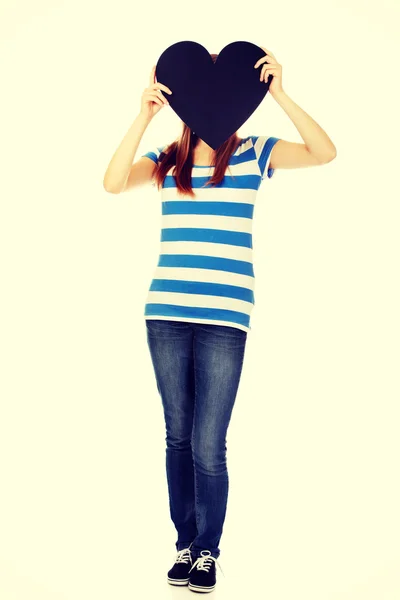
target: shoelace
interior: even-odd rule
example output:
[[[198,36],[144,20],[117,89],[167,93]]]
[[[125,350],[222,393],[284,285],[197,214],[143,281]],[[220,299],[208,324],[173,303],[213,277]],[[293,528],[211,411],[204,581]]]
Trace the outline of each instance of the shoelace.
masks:
[[[216,563],[220,569],[224,577],[225,577],[221,567],[220,566],[216,558],[212,556],[211,557],[211,552],[208,550],[202,550],[201,552],[201,556],[197,558],[197,559],[191,568],[189,572],[189,573],[196,565],[198,570],[204,570],[208,572],[210,567],[212,563],[211,562],[212,560],[216,562]],[[203,552],[207,552],[210,554],[203,554]]]
[[[191,558],[190,548],[186,548],[179,551],[178,550],[176,561],[174,562],[179,563],[187,563]]]

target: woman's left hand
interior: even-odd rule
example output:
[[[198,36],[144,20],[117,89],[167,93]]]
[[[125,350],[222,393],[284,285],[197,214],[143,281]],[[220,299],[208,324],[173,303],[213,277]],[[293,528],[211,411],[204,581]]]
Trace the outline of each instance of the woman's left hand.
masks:
[[[266,55],[258,60],[254,66],[256,68],[263,64],[260,73],[260,81],[264,81],[267,83],[269,74],[270,76],[271,74],[273,78],[270,84],[268,91],[273,96],[278,93],[283,91],[282,84],[282,67],[271,52],[260,46],[264,51]]]

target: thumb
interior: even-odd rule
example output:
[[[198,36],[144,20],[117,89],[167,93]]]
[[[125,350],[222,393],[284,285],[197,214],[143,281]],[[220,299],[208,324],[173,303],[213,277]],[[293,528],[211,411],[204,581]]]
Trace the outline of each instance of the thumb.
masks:
[[[152,68],[150,75],[149,84],[150,87],[154,82],[155,84],[155,74],[156,66],[155,64]]]

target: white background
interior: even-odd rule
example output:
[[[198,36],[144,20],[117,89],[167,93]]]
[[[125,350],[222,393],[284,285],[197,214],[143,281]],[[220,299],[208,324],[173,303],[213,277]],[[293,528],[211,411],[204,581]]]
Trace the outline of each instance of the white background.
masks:
[[[399,4],[393,1],[255,2],[65,2],[5,0],[1,8],[1,248],[0,593],[2,600],[63,600],[177,598],[192,592],[167,586],[166,575],[175,558],[176,533],[169,516],[165,463],[164,421],[145,334],[144,302],[159,255],[160,194],[149,185],[115,197],[102,189],[103,176],[113,154],[140,109],[140,97],[161,52],[176,41],[195,40],[216,54],[231,41],[246,40],[271,49],[282,66],[284,91],[325,129],[338,150],[336,160],[319,168],[280,170],[260,187],[254,221],[256,295],[241,382],[227,437],[230,490],[220,554],[215,597],[284,600],[396,600],[400,597],[399,384],[399,254],[398,116]],[[302,141],[293,123],[269,94],[239,131],[239,135],[272,135],[291,141]],[[146,130],[136,156],[176,138],[182,124],[171,108],[163,108]]]

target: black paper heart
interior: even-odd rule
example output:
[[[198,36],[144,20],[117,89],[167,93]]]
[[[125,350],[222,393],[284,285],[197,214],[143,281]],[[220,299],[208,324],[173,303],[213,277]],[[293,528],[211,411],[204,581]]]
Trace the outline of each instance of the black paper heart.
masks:
[[[171,89],[173,95],[163,92],[169,101],[171,107],[182,120],[205,142],[215,150],[235,132],[253,113],[267,94],[272,77],[266,83],[260,80],[261,65],[256,70],[253,65],[266,54],[258,45],[245,41],[238,41],[230,43],[221,50],[214,64],[209,52],[201,44],[191,41],[182,41],[169,46],[159,57],[156,67],[156,80]]]

